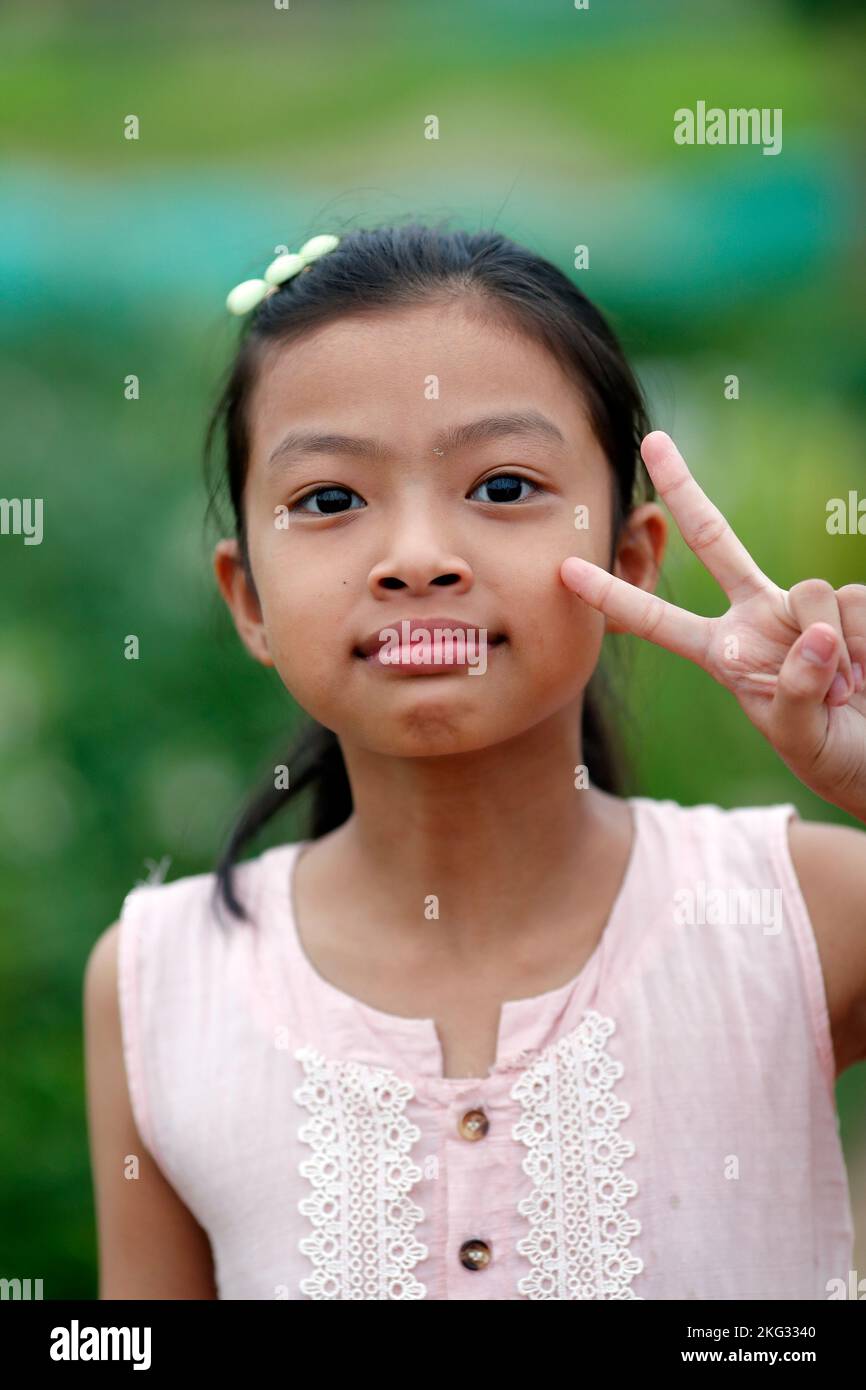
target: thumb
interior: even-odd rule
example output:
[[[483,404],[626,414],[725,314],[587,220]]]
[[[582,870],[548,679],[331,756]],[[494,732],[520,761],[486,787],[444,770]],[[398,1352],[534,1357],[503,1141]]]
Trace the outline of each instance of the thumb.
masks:
[[[818,622],[810,624],[791,647],[779,672],[772,708],[773,716],[774,741],[780,748],[793,754],[818,754],[826,736],[828,713],[824,703],[837,670],[841,647],[841,637],[829,623]]]

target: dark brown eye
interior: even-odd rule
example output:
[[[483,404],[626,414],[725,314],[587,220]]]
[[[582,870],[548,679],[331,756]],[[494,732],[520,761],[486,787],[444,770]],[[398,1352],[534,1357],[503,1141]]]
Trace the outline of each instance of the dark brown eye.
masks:
[[[345,501],[353,497],[358,498],[362,506],[366,505],[358,494],[349,489],[338,486],[329,486],[315,489],[297,501],[289,510],[294,511],[306,511],[313,515],[332,515],[348,510],[359,509],[344,505]],[[318,499],[320,510],[304,505],[313,499]]]
[[[514,475],[503,473],[484,480],[475,491],[481,488],[488,488],[492,491],[490,496],[481,500],[507,503],[524,500],[526,495],[520,497],[520,488],[524,483],[528,488],[538,491],[537,485],[529,479]]]

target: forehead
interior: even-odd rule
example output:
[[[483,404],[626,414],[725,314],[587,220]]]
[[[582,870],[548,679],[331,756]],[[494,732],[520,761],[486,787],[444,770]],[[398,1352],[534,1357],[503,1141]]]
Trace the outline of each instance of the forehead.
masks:
[[[249,405],[251,459],[266,457],[288,427],[303,425],[356,431],[420,444],[443,425],[456,424],[469,412],[535,407],[553,418],[568,441],[586,447],[592,440],[588,416],[580,387],[544,345],[498,314],[453,301],[347,315],[290,343],[270,347],[262,363]]]

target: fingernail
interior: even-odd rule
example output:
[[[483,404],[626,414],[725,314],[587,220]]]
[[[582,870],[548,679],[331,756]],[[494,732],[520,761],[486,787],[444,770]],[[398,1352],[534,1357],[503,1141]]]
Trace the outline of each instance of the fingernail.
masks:
[[[814,664],[827,664],[835,650],[835,640],[827,632],[817,631],[812,633],[807,642],[802,646],[801,652],[803,659]]]

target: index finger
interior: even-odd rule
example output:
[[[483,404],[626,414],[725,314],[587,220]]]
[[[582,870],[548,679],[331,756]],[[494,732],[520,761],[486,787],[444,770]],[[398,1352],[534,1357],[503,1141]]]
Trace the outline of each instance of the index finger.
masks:
[[[669,603],[653,593],[633,585],[580,557],[570,556],[560,566],[560,575],[564,583],[587,603],[615,621],[627,631],[659,645],[704,667],[711,620]]]
[[[656,489],[670,510],[685,541],[721,586],[731,601],[736,602],[766,587],[770,582],[738,538],[725,517],[702,490],[670,437],[662,431],[653,431],[642,440],[641,453]]]

